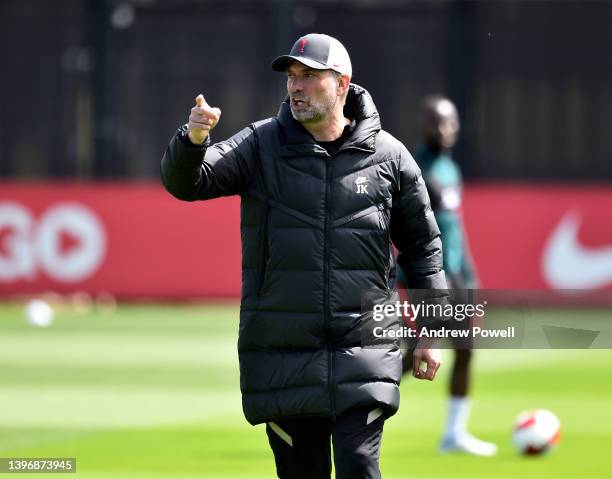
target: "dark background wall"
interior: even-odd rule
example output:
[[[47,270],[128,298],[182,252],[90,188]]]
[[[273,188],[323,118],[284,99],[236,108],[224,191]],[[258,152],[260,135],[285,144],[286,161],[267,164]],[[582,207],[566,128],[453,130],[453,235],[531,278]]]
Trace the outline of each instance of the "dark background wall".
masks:
[[[313,31],[329,33],[343,41],[353,59],[354,81],[370,90],[381,114],[384,127],[411,147],[418,141],[418,102],[425,93],[446,93],[458,104],[463,122],[462,138],[455,153],[469,179],[612,180],[612,28],[612,1],[548,2],[378,1],[300,1],[90,0],[4,0],[0,5],[0,177],[103,178],[107,177],[156,178],[163,149],[176,127],[185,121],[196,94],[202,91],[210,103],[223,109],[223,119],[212,135],[221,140],[254,120],[275,114],[284,92],[284,77],[268,69],[271,58],[289,50],[298,35]]]

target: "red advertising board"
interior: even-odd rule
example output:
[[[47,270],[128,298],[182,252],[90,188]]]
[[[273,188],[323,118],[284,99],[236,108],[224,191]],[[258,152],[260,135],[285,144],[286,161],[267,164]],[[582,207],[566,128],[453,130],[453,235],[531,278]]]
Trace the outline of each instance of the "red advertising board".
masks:
[[[155,183],[83,183],[0,183],[0,296],[50,291],[65,293],[82,290],[93,293],[107,292],[121,298],[157,298],[162,299],[239,297],[240,293],[240,263],[239,198],[224,198],[206,202],[187,203],[176,200]],[[612,288],[612,186],[486,185],[468,185],[464,200],[464,215],[470,243],[483,287],[522,289],[599,289]]]
[[[0,184],[0,295],[45,291],[68,292],[81,290],[93,293],[108,292],[122,298],[147,297],[162,298],[219,297],[236,297],[240,295],[240,261],[239,198],[224,198],[206,202],[189,203],[174,199],[157,184],[5,184]]]
[[[465,190],[464,205],[464,217],[472,252],[476,262],[483,288],[536,289],[599,289],[612,287],[612,186],[557,186],[502,184],[471,185]]]

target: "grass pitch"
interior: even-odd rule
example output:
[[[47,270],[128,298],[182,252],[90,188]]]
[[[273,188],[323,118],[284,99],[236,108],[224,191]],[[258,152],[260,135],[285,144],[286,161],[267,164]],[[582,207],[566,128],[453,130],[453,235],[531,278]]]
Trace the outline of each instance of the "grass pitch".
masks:
[[[77,477],[124,479],[190,478],[256,479],[277,477],[263,426],[252,427],[242,418],[236,345],[238,307],[234,305],[121,305],[115,313],[77,314],[69,311],[59,312],[54,325],[46,330],[27,326],[21,304],[0,304],[0,457],[77,457]],[[492,350],[476,352],[476,370],[470,430],[481,438],[497,442],[501,449],[497,457],[484,459],[458,455],[440,455],[436,450],[445,417],[446,389],[452,351],[445,352],[445,366],[435,383],[403,381],[400,412],[386,423],[381,464],[385,479],[416,478],[612,478],[612,350]],[[519,411],[538,407],[550,409],[560,417],[564,433],[558,450],[541,458],[518,457],[509,441],[512,424]],[[24,477],[49,477],[35,472]]]

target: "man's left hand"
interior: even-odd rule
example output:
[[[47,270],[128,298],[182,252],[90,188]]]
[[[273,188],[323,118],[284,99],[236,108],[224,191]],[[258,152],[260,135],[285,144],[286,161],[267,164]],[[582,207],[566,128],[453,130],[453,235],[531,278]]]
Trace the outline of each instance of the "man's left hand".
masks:
[[[442,357],[440,349],[424,346],[426,347],[417,347],[413,353],[413,376],[418,379],[423,379],[433,381],[439,368],[442,363]],[[426,370],[421,370],[421,363],[426,363]]]

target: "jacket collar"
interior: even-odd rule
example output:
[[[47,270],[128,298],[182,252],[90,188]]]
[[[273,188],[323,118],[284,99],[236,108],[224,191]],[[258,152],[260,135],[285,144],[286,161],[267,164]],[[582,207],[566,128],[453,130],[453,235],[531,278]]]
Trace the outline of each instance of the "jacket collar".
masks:
[[[352,133],[339,151],[348,148],[354,148],[374,152],[376,136],[381,129],[380,117],[369,93],[363,88],[355,84],[350,84],[344,111],[345,116],[356,121],[356,126]],[[280,106],[277,118],[283,130],[284,135],[283,156],[298,156],[312,154],[319,156],[328,156],[324,148],[318,145],[305,128],[292,117],[288,97]]]

